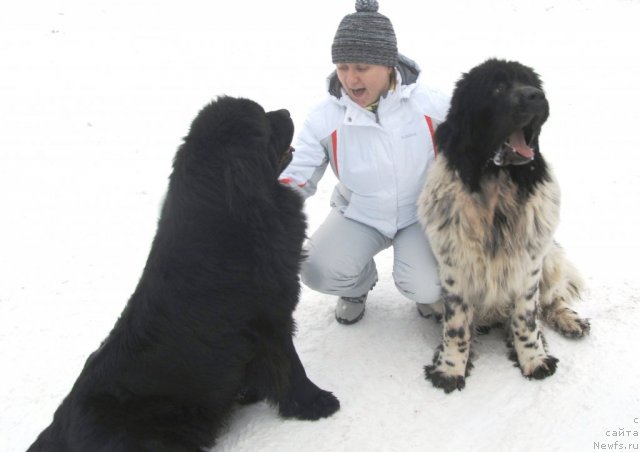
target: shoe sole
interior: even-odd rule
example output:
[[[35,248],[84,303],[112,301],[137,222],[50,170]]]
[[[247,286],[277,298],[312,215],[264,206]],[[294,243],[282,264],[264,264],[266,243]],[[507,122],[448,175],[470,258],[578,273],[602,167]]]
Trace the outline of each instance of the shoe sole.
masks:
[[[335,318],[337,322],[343,325],[351,325],[356,323],[363,318],[365,311],[365,309],[363,309],[359,316],[352,320],[348,320],[343,318],[338,317],[336,313]]]
[[[424,313],[418,308],[417,307],[418,314],[419,312],[420,317],[427,319],[433,319],[437,322],[439,323],[442,321],[443,315],[435,311],[430,312],[426,314],[422,314]]]

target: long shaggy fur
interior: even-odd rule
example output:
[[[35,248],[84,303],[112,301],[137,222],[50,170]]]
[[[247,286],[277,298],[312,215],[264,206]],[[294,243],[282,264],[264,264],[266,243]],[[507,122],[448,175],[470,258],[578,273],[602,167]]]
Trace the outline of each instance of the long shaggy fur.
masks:
[[[339,409],[339,402],[331,393],[321,390],[307,378],[292,341],[294,326],[292,315],[299,296],[298,273],[306,225],[299,196],[277,182],[278,174],[290,155],[293,124],[286,110],[267,113],[251,100],[223,97],[206,106],[192,122],[189,134],[177,152],[167,194],[147,262],[138,285],[111,333],[89,358],[72,389],[54,415],[53,422],[40,435],[29,451],[65,452],[108,451],[198,451],[212,446],[234,404],[239,400],[246,403],[265,399],[277,405],[281,416],[312,420],[327,416]]]
[[[589,324],[568,307],[568,303],[579,296],[583,286],[582,280],[553,237],[559,221],[560,191],[554,175],[541,154],[538,137],[549,110],[539,77],[532,69],[516,62],[488,60],[463,76],[456,86],[447,119],[435,132],[439,155],[429,172],[418,206],[419,215],[438,261],[443,294],[444,329],[442,346],[436,353],[432,364],[425,368],[427,379],[447,392],[463,388],[468,371],[471,335],[477,326],[506,325],[517,362],[526,378],[543,378],[554,373],[557,360],[547,354],[543,336],[536,323],[541,316],[556,330],[568,337],[580,337],[589,332]]]

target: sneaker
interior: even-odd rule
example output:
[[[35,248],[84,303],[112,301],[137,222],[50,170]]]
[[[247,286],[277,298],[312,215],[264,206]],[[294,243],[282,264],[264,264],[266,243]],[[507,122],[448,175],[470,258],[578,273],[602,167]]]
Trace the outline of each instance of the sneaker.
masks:
[[[337,303],[335,310],[335,317],[338,322],[342,324],[349,325],[356,323],[363,317],[365,309],[365,304],[367,297],[367,293],[358,297],[339,297]]]
[[[432,318],[438,322],[442,322],[442,314],[436,309],[434,309],[434,304],[416,303],[417,309],[421,317],[429,319]]]

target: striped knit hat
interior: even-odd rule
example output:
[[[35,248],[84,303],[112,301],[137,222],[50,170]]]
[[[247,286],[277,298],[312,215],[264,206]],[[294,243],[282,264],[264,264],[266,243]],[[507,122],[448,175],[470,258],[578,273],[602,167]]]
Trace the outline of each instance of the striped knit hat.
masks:
[[[332,45],[332,60],[333,64],[342,63],[353,63],[376,64],[392,67],[396,65],[398,56],[397,43],[393,27],[389,19],[385,16],[377,12],[379,6],[377,0],[356,0],[356,12],[345,16],[340,23]]]

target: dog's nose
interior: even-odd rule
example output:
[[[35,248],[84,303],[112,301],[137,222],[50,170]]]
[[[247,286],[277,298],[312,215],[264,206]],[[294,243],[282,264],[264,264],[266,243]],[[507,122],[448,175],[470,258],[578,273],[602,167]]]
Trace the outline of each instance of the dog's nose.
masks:
[[[543,91],[534,87],[527,86],[520,88],[520,96],[523,101],[527,101],[531,102],[540,101],[545,99],[545,95]]]

